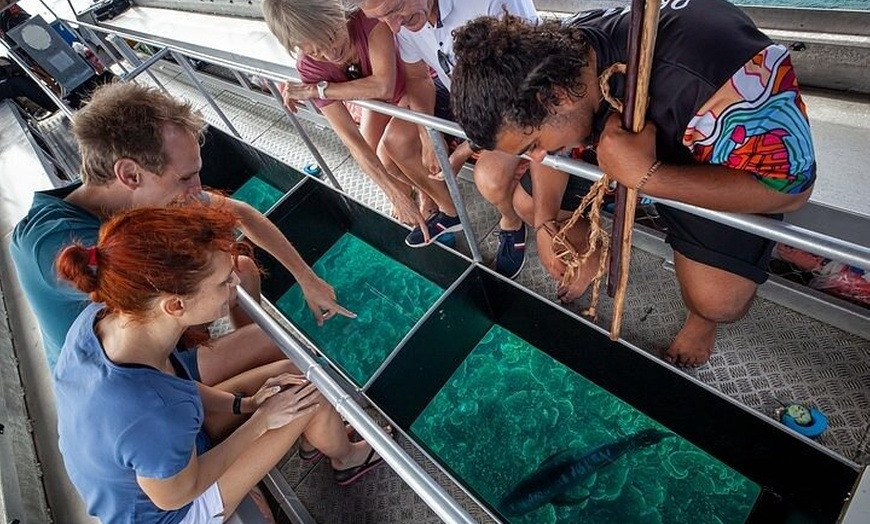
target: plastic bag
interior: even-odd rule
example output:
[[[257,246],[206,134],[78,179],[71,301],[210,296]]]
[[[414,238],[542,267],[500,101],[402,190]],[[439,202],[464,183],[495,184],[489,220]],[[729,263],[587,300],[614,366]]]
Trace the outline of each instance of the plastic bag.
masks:
[[[810,281],[809,286],[814,289],[821,290],[844,299],[853,301],[863,305],[870,306],[870,274],[862,269],[832,261],[825,264],[823,268],[817,272],[817,276]]]

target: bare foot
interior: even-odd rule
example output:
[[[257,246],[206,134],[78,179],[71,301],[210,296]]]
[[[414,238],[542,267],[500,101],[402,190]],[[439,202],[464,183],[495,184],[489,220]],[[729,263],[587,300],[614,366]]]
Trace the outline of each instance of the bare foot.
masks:
[[[592,253],[571,282],[565,286],[560,286],[557,290],[557,296],[561,302],[566,304],[575,300],[584,294],[595,277],[598,273],[600,257],[600,250],[597,250]],[[578,250],[578,254],[582,254],[586,247],[587,243],[586,237],[588,229],[583,222],[579,222],[567,233],[567,240]]]
[[[412,227],[417,225],[414,221],[404,221],[400,220],[399,215],[398,209],[392,205],[390,213],[391,218],[395,219],[405,225],[412,226]],[[430,215],[425,215],[423,216],[427,217]]]
[[[562,303],[567,304],[577,299],[583,295],[589,287],[598,272],[598,268],[600,255],[600,250],[591,254],[587,262],[580,268],[572,282],[565,286],[560,285],[557,289],[557,297]]]
[[[697,367],[706,363],[709,359],[713,350],[716,336],[717,324],[689,312],[685,324],[675,338],[670,347],[664,354],[664,359],[673,365],[688,367]]]

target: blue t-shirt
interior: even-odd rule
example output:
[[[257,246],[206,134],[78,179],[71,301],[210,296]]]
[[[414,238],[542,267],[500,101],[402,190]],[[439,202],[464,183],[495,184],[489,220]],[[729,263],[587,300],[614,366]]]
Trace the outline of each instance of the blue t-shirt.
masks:
[[[64,188],[35,193],[31,209],[13,230],[10,250],[20,283],[39,322],[49,366],[54,367],[69,328],[79,314],[90,302],[87,295],[76,289],[69,283],[58,279],[54,264],[60,251],[77,240],[88,246],[96,244],[100,225],[99,218],[85,210],[62,200],[81,185],[75,184]]]
[[[202,429],[204,410],[195,382],[165,373],[148,366],[117,365],[107,357],[94,331],[97,316],[104,306],[94,303],[85,309],[72,325],[54,371],[58,419],[59,445],[69,477],[83,498],[90,513],[106,523],[146,523],[175,524],[184,518],[190,505],[174,511],[164,511],[155,506],[138,485],[136,476],[165,479],[177,474],[187,466],[195,449],[199,455],[204,453],[207,439]],[[182,360],[174,358],[177,366]]]

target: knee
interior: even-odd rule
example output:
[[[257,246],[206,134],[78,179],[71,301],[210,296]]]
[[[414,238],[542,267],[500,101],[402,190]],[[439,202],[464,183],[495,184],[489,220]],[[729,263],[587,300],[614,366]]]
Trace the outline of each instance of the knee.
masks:
[[[378,148],[378,153],[387,155],[394,160],[398,161],[413,156],[413,153],[419,150],[419,136],[415,133],[410,132],[408,126],[401,126],[389,125],[386,129],[380,142]]]
[[[694,312],[706,319],[718,323],[732,323],[738,321],[746,315],[750,308],[755,295],[754,289],[748,296],[745,294],[736,295],[727,293],[694,293],[690,300]]]
[[[511,177],[507,177],[502,173],[492,168],[477,166],[474,170],[473,176],[475,184],[478,190],[485,199],[492,203],[507,200],[512,200],[511,190],[512,190]]]
[[[392,158],[387,147],[386,142],[386,137],[382,137],[382,138],[377,144],[375,150],[376,155],[381,163],[385,166],[387,166],[392,162]]]

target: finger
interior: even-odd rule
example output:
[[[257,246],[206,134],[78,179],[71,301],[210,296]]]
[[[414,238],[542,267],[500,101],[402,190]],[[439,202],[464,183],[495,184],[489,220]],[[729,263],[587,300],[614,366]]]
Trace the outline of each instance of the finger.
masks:
[[[301,390],[295,395],[297,398],[295,403],[301,406],[303,405],[307,405],[322,397],[322,393],[313,386],[311,387],[306,387]]]
[[[313,392],[318,390],[314,384],[309,383],[309,384],[300,387],[294,394],[298,398],[296,399],[301,399],[309,395]]]
[[[307,302],[309,309],[314,317],[316,322],[317,326],[323,326],[323,313],[318,305],[317,305],[312,302]]]
[[[307,415],[316,411],[320,406],[319,402],[318,404],[314,404],[306,407],[294,413],[295,417],[301,417]]]
[[[277,381],[276,380],[277,384],[285,388],[295,385],[305,385],[309,383],[308,379],[303,375],[299,375],[286,373],[276,377]]]
[[[270,398],[278,394],[282,391],[282,386],[272,386],[274,387],[262,388],[255,396],[255,401],[258,406]]]
[[[334,307],[333,311],[335,314],[339,314],[348,318],[357,318],[357,314],[345,308],[337,303],[335,303],[333,307]]]
[[[428,244],[431,240],[428,228],[426,221],[422,216],[418,214],[417,223],[420,228],[424,238],[424,243]]]
[[[323,398],[323,396],[321,392],[315,389],[312,393],[301,399],[297,403],[297,409],[301,409],[305,407],[314,403],[320,403]]]

